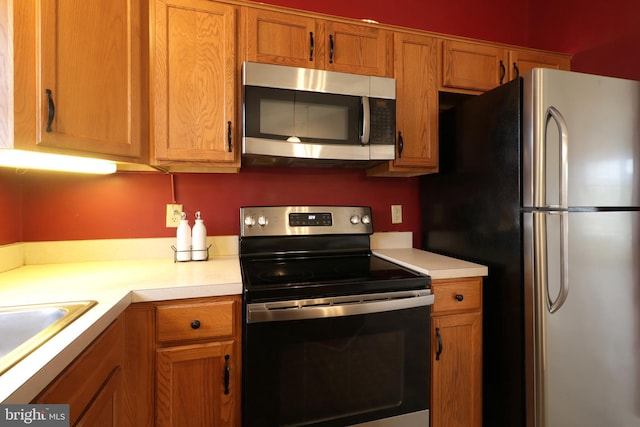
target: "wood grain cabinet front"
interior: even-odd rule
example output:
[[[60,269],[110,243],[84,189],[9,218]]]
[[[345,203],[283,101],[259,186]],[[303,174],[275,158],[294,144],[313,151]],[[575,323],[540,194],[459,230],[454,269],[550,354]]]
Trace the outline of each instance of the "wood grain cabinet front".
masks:
[[[153,33],[151,74],[153,135],[152,165],[169,170],[217,168],[239,168],[239,137],[236,61],[236,24],[237,6],[205,0],[155,0],[151,9]]]
[[[444,280],[434,280],[431,287],[436,300],[432,308],[431,340],[432,346],[431,364],[432,368],[431,409],[431,427],[482,427],[482,278],[472,278]]]
[[[507,70],[505,64],[507,57],[507,50],[501,46],[471,42],[465,42],[454,40],[443,40],[441,46],[441,68],[440,76],[441,86],[444,90],[449,89],[467,91],[486,91],[498,86],[508,80]]]
[[[156,308],[156,372],[155,376],[156,392],[155,398],[156,426],[225,426],[234,427],[240,423],[240,365],[241,301],[239,296],[235,296],[157,303]]]
[[[436,74],[437,58],[437,39],[417,33],[396,31],[394,35],[394,75],[396,79],[396,159],[369,169],[367,173],[371,176],[415,176],[438,171],[438,99]]]
[[[440,90],[447,91],[477,94],[494,88],[524,74],[533,68],[538,67],[570,70],[570,57],[566,55],[530,49],[521,49],[476,41],[467,41],[443,39],[440,48]]]
[[[40,404],[70,404],[70,418],[69,422],[71,426],[103,426],[120,427],[124,425],[124,406],[125,386],[123,370],[125,361],[124,342],[124,322],[123,318],[118,318],[57,377],[33,402]]]
[[[308,13],[246,7],[242,9],[243,19],[243,35],[246,39],[245,50],[245,60],[249,61],[327,70],[332,71],[379,76],[392,76],[391,52],[392,48],[392,32],[386,30],[374,25],[337,20],[324,19]]]
[[[142,161],[146,150],[147,130],[146,124],[147,116],[145,80],[146,60],[144,41],[141,35],[148,27],[145,21],[147,3],[141,0],[49,1],[13,1],[14,29],[14,64],[15,149],[84,153],[126,161]]]

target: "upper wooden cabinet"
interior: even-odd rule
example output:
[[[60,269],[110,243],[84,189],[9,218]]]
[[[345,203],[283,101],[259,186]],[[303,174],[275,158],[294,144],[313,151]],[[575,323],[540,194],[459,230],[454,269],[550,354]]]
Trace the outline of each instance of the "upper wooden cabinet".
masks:
[[[436,38],[413,33],[395,32],[394,37],[394,69],[396,81],[396,159],[367,171],[370,176],[413,176],[437,171],[438,163],[438,101],[436,71],[437,57]]]
[[[153,29],[152,72],[151,77],[153,120],[152,164],[170,169],[201,167],[239,167],[238,142],[237,92],[236,53],[236,6],[204,0],[156,0],[152,9]]]
[[[567,55],[524,49],[510,49],[499,45],[477,42],[472,42],[453,40],[442,40],[440,56],[440,90],[468,93],[476,93],[486,91],[496,87],[519,76],[536,67],[542,67],[568,70],[570,66],[570,60]]]
[[[389,62],[391,57],[389,45],[391,45],[393,34],[383,29],[357,24],[330,21],[326,21],[326,38],[328,50],[325,48],[326,69],[333,71],[381,76],[392,76],[391,66]]]
[[[565,70],[570,70],[570,58],[565,55],[534,51],[529,50],[511,49],[509,52],[509,59],[510,79],[513,79],[528,72],[534,68],[547,68]]]
[[[306,16],[245,7],[242,11],[245,29],[243,33],[246,38],[246,52],[245,59],[254,62],[267,63],[291,66],[324,69],[324,56],[322,52],[323,47],[318,41],[322,37],[320,33],[321,25],[316,25],[316,19]]]
[[[246,38],[245,59],[249,61],[310,68],[378,76],[392,76],[391,52],[392,32],[364,23],[346,22],[317,18],[310,15],[284,12],[267,9],[245,7],[243,11],[244,30],[242,35]]]
[[[499,46],[479,44],[448,40],[442,40],[441,67],[441,87],[446,88],[469,90],[485,91],[495,87],[507,81],[507,71],[504,64],[507,57],[507,50]]]
[[[143,2],[139,0],[98,0],[92,1],[70,0],[66,1],[13,1],[14,25],[14,76],[15,148],[33,150],[44,147],[67,150],[92,153],[129,161],[142,159],[142,141],[146,139],[146,117],[144,75],[146,68],[142,34],[147,27],[144,18]]]

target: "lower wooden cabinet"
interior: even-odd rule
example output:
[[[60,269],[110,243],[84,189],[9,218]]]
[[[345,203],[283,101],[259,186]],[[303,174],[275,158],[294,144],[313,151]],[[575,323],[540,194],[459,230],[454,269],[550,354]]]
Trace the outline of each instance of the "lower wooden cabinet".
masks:
[[[32,403],[45,404],[70,404],[70,426],[105,426],[120,427],[124,425],[123,399],[125,394],[123,376],[124,352],[124,321],[120,318],[115,321],[36,398]]]
[[[240,425],[241,343],[241,296],[223,296],[215,297],[132,304],[125,313],[127,323],[126,334],[127,367],[126,374],[129,394],[126,426],[210,426],[223,427]]]
[[[436,39],[416,33],[407,33],[396,31],[394,35],[394,67],[397,93],[396,112],[396,152],[395,159],[367,170],[368,176],[416,176],[438,171],[438,98],[436,77],[437,53]]]
[[[431,423],[431,427],[481,427],[482,421],[482,278],[466,278],[447,280],[433,280],[432,289],[435,296],[435,303],[432,309],[431,336],[432,351]]]
[[[173,301],[167,304],[158,304],[156,308],[156,329],[157,333],[156,360],[156,426],[239,426],[240,391],[240,310],[241,304],[240,297],[219,297],[200,300]]]
[[[237,391],[236,386],[231,384],[231,368],[237,376],[237,367],[233,341],[226,341],[191,345],[175,346],[157,350],[156,409],[156,426],[233,426],[237,418],[234,410]]]

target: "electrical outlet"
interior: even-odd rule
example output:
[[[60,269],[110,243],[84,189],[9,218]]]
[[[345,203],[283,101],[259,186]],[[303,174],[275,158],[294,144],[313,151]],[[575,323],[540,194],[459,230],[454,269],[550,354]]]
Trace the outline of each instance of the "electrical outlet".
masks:
[[[402,223],[402,205],[391,205],[392,224],[398,224]]]
[[[183,210],[183,204],[166,204],[166,228],[177,228],[181,219],[181,215]]]

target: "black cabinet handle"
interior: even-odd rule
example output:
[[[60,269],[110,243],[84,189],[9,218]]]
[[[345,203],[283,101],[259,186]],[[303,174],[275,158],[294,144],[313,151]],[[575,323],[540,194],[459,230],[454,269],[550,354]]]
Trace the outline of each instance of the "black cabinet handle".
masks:
[[[455,297],[455,299],[459,302],[463,301],[464,297],[462,294],[456,294]]]
[[[198,320],[193,320],[191,323],[191,328],[195,330],[195,329],[199,329],[201,325],[201,322]]]
[[[224,373],[224,394],[227,395],[229,394],[230,372],[230,370],[229,361],[230,357],[228,354],[224,356],[225,360]]]
[[[228,140],[228,152],[232,153],[232,122],[230,121],[228,121],[228,132],[227,136]]]
[[[504,79],[506,75],[506,69],[504,64],[502,60],[500,60],[500,73],[501,71],[500,78],[499,82],[501,86],[504,82]]]
[[[398,135],[398,157],[401,158],[402,156],[404,145],[403,138],[401,133],[399,130]]]
[[[314,51],[314,37],[313,32],[311,32],[309,33],[310,39],[310,52],[309,61],[313,61]]]
[[[435,328],[436,333],[437,343],[438,344],[436,356],[436,361],[439,361],[442,353],[443,351],[443,345],[442,338],[440,334],[440,328]]]
[[[513,64],[513,65],[515,73],[515,77],[518,78],[519,76],[519,69],[515,61]]]
[[[333,35],[329,35],[330,46],[330,50],[329,63],[331,64],[333,63],[334,53],[334,40]]]
[[[48,116],[47,121],[46,132],[52,132],[52,124],[54,119],[55,113],[55,106],[52,95],[52,91],[50,89],[46,89],[45,92],[47,96],[48,102]]]

